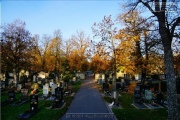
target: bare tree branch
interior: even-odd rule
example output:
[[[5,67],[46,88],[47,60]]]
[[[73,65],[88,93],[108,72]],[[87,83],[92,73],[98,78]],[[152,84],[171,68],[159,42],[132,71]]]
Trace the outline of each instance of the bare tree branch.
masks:
[[[179,17],[175,19],[176,20],[173,24],[171,30],[171,36],[175,35],[174,34],[174,33],[176,26],[178,26],[180,23],[180,17]],[[175,20],[173,20],[173,21],[174,21]]]

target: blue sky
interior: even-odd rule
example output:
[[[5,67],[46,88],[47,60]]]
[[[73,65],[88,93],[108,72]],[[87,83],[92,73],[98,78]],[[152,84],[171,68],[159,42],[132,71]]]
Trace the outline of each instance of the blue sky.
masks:
[[[14,1],[10,0],[4,1],[6,0],[2,0],[1,3],[1,26],[5,23],[10,23],[17,19],[19,19],[26,22],[26,27],[34,36],[34,34],[38,34],[42,37],[43,34],[53,35],[53,32],[58,29],[60,29],[62,33],[63,39],[67,39],[71,37],[71,35],[76,34],[77,29],[78,30],[84,30],[87,36],[89,35],[91,39],[92,37],[92,33],[91,28],[94,22],[99,22],[103,19],[104,15],[111,15],[114,20],[121,11],[121,4],[120,0],[112,0],[114,1],[106,0],[96,0],[92,1],[92,0],[87,1],[83,0],[79,0],[75,1],[71,0],[64,1],[66,0],[51,0],[53,1],[47,0],[27,0],[29,1],[21,0],[16,0]]]

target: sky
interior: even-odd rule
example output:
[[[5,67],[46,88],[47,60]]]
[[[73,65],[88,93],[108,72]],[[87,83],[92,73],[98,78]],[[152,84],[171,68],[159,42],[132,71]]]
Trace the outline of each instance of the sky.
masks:
[[[116,18],[120,12],[121,14],[122,10],[121,5],[122,5],[121,0],[65,0],[12,0],[1,0],[1,25],[9,23],[11,23],[16,20],[19,19],[25,22],[26,24],[26,29],[30,31],[32,35],[39,34],[41,38],[44,34],[53,35],[53,31],[60,29],[62,34],[63,39],[68,39],[78,31],[84,31],[87,36],[93,37],[92,31],[91,28],[95,21],[96,23],[101,22],[104,16],[112,15],[112,19],[116,19]]]

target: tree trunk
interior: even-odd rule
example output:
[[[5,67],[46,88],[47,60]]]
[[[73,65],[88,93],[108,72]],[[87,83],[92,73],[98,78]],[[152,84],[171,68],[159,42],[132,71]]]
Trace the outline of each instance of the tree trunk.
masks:
[[[142,85],[145,85],[146,75],[146,68],[142,68],[142,76],[141,81]]]
[[[175,76],[174,69],[173,54],[171,46],[171,39],[172,39],[167,28],[165,28],[165,25],[160,24],[160,28],[159,29],[163,44],[164,50],[164,57],[165,67],[166,75],[167,91],[167,95],[168,111],[168,120],[178,120],[180,119],[179,112],[178,104],[177,99],[176,81]]]
[[[179,114],[177,99],[176,83],[176,81],[174,71],[173,57],[172,50],[171,48],[167,47],[164,46],[164,57],[166,69],[166,76],[167,90],[167,94],[168,110],[168,119],[171,120],[178,120]]]

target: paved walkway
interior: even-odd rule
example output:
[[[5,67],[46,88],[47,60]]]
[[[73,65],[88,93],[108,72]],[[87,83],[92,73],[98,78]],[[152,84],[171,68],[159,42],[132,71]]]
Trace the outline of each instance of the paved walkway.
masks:
[[[61,118],[58,120],[115,120],[114,117],[114,115],[104,101],[101,95],[97,89],[95,87],[95,81],[92,76],[89,76],[85,81],[84,79],[82,85],[80,89],[76,95],[70,106],[70,107],[65,115]]]

